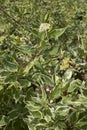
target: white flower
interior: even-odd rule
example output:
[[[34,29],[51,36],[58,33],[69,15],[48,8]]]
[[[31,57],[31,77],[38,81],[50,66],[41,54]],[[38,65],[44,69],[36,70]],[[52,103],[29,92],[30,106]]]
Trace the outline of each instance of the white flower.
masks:
[[[50,24],[48,23],[41,23],[40,27],[39,28],[39,32],[43,32],[49,29],[50,28]]]

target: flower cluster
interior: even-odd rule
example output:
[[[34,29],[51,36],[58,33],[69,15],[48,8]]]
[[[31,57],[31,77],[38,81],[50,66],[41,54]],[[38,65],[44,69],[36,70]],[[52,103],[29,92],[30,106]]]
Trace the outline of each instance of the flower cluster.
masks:
[[[50,29],[50,24],[48,23],[41,23],[41,24],[39,28],[39,32],[43,32],[49,29]]]

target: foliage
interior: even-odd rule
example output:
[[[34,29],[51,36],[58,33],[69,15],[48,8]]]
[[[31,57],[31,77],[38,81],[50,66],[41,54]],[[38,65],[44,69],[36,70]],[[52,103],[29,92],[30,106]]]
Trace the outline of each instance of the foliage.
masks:
[[[86,31],[87,23],[87,0],[66,0],[68,1],[60,0],[36,0],[0,0],[0,130],[57,130],[87,130],[87,73],[87,29]]]

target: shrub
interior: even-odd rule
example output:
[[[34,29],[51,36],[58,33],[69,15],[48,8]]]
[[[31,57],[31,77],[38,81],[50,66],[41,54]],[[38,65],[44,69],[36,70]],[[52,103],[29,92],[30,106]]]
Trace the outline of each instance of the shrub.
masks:
[[[0,11],[0,74],[0,130],[10,130],[8,129],[16,130],[87,130],[87,73],[87,43],[86,28],[87,4],[86,0],[76,0],[74,3],[73,0],[67,0],[67,2],[62,0],[49,0],[51,1],[44,0],[40,1],[40,0],[35,1],[35,0],[30,1],[26,0],[25,1],[21,0],[1,0]]]

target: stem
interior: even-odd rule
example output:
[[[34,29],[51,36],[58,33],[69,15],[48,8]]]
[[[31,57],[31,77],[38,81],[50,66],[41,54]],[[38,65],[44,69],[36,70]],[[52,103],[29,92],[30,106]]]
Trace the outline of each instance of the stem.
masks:
[[[67,130],[74,130],[74,128],[67,120],[66,125]]]

